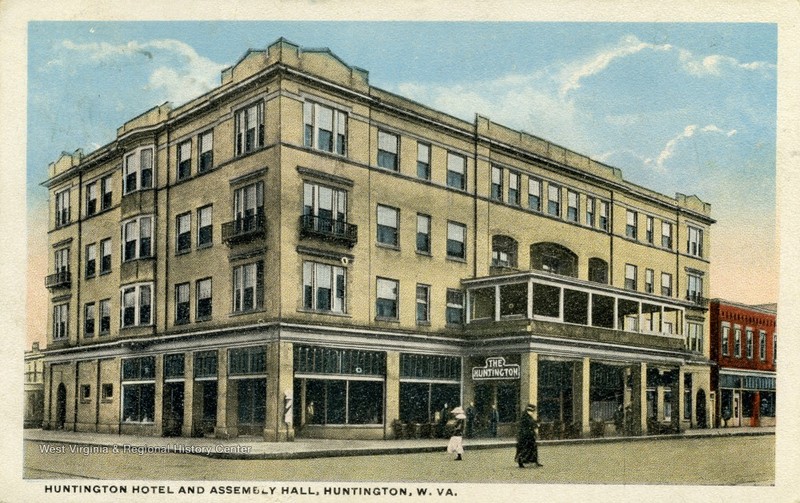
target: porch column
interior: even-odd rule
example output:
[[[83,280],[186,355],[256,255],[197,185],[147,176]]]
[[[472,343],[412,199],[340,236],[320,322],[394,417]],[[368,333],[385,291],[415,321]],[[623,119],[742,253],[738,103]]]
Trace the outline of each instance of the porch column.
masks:
[[[230,428],[228,418],[229,409],[228,404],[229,400],[228,361],[228,351],[222,347],[218,352],[217,360],[218,364],[217,373],[218,377],[217,386],[217,413],[215,431],[215,437],[220,438],[230,438],[235,435],[234,429]]]
[[[49,363],[45,363],[43,369],[43,379],[44,401],[42,429],[46,430],[53,429],[54,425],[51,416],[51,409],[52,391],[51,366]]]
[[[647,398],[646,394],[647,386],[647,364],[643,362],[631,366],[632,387],[631,406],[631,417],[627,424],[631,425],[629,434],[634,435],[642,435],[647,433]]]
[[[387,351],[386,356],[386,369],[385,402],[386,406],[384,420],[384,439],[390,439],[395,438],[395,433],[392,428],[392,425],[395,420],[399,420],[400,416],[399,404],[400,396],[400,355],[399,351]]]
[[[163,408],[164,378],[163,353],[155,356],[155,365],[154,408],[154,420],[153,435],[157,436],[161,436],[163,432]]]
[[[274,342],[267,345],[267,354],[266,411],[263,435],[266,441],[290,441],[294,439],[294,429],[292,423],[287,424],[285,420],[287,402],[286,398],[293,395],[293,344],[286,342]]]
[[[573,368],[573,377],[572,381],[574,420],[580,422],[581,428],[581,437],[587,437],[591,435],[590,400],[590,367],[591,363],[589,357],[584,357],[583,359],[574,363]]]
[[[521,354],[520,359],[520,411],[524,411],[528,403],[536,405],[538,410],[538,353],[526,352]]]
[[[184,396],[183,421],[181,435],[184,437],[191,437],[194,433],[194,407],[195,403],[194,392],[195,387],[193,365],[194,361],[192,352],[184,353]]]
[[[462,392],[461,403],[463,408],[466,410],[468,404],[474,401],[475,397],[475,383],[472,378],[471,371],[473,366],[477,363],[469,357],[463,357],[461,360],[461,366],[462,384],[461,382]],[[477,365],[481,365],[479,362]]]

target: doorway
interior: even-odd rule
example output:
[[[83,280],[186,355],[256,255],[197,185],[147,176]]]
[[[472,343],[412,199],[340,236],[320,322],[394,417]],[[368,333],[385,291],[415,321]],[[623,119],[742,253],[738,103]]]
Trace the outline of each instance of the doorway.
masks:
[[[57,389],[56,408],[56,429],[61,430],[65,428],[66,416],[66,403],[67,397],[66,388],[64,384],[60,383]]]
[[[238,431],[240,435],[263,435],[266,413],[266,379],[244,379],[238,380],[237,389]]]
[[[732,426],[737,427],[741,426],[741,395],[739,391],[735,391],[733,398],[733,405]]]
[[[696,398],[696,424],[698,428],[707,428],[706,411],[706,399],[704,390],[701,389],[697,391]]]
[[[184,382],[168,382],[164,384],[163,399],[163,436],[181,436],[184,417]]]

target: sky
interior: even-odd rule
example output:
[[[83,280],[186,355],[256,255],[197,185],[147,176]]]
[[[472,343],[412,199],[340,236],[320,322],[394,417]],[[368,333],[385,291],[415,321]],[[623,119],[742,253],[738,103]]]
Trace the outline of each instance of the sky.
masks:
[[[47,166],[63,153],[82,148],[85,155],[114,139],[117,126],[164,101],[178,105],[220,84],[220,71],[234,64],[249,49],[263,49],[280,37],[307,48],[327,47],[348,64],[368,70],[370,83],[468,121],[480,114],[621,169],[626,180],[668,195],[695,194],[712,207],[710,295],[749,304],[776,303],[778,295],[778,247],[776,239],[776,177],[777,25],[766,23],[382,22],[50,22],[28,23],[27,165],[28,255],[27,341],[44,340],[48,291],[42,286],[47,272],[47,190],[40,185],[47,177]]]

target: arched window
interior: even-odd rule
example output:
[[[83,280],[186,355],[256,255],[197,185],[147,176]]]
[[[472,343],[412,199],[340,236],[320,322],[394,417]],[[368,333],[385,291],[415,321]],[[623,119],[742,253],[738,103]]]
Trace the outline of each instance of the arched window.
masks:
[[[578,277],[577,255],[567,248],[555,243],[543,242],[531,245],[531,269],[545,271],[561,275],[574,277]]]
[[[492,237],[492,267],[502,267],[517,268],[517,252],[518,244],[513,238],[503,235],[496,235]]]
[[[591,281],[606,284],[608,283],[608,263],[604,260],[600,258],[590,258],[588,264],[589,272],[588,279]]]

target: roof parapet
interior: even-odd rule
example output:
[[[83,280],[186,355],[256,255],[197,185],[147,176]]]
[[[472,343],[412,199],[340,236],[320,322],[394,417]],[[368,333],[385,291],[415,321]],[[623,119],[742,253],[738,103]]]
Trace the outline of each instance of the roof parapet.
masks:
[[[49,163],[48,170],[49,179],[57,175],[65,172],[79,165],[84,157],[83,150],[79,148],[72,153],[64,152],[61,155],[56,161]]]

